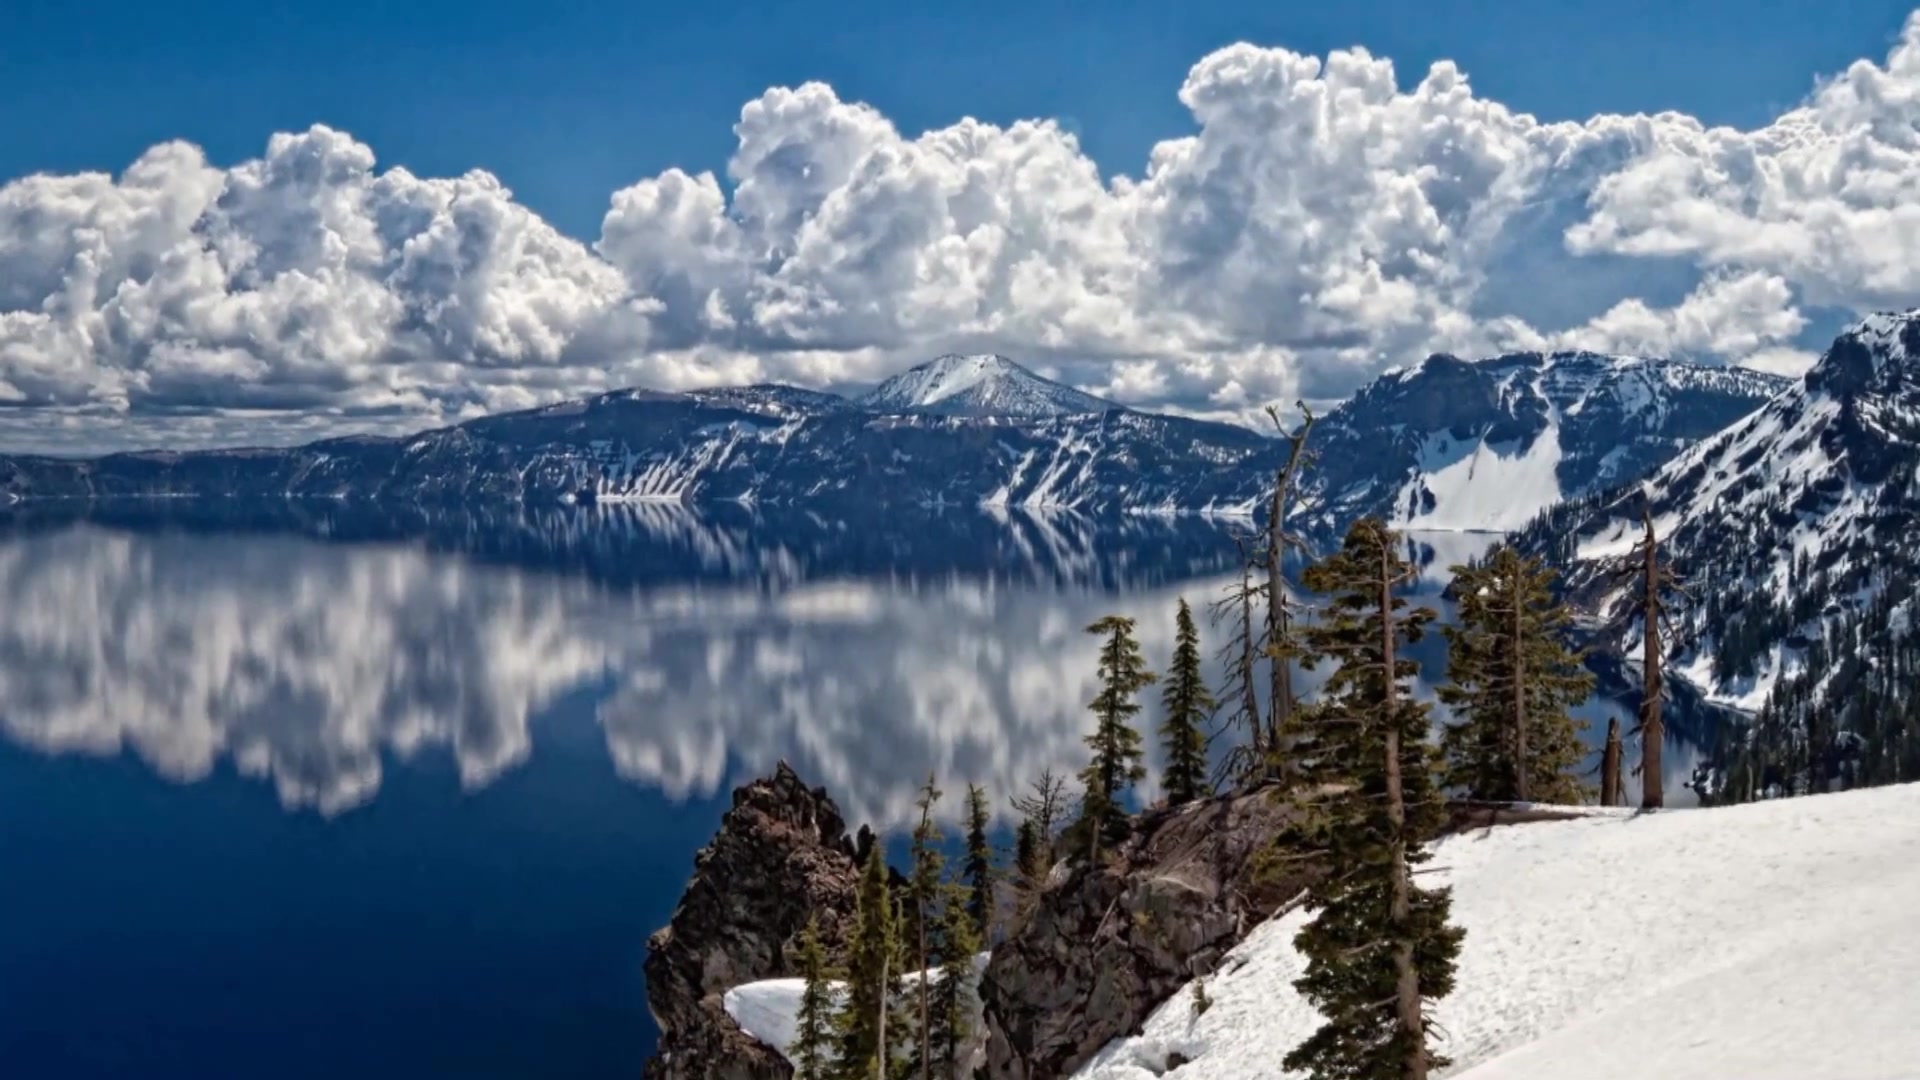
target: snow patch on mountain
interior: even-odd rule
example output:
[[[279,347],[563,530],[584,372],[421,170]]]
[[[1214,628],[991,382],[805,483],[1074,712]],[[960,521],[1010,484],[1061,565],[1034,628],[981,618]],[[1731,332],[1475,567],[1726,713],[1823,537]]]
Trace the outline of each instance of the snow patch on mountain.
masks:
[[[1465,1080],[1615,1080],[1619,1077],[1740,1077],[1744,1080],[1879,1080],[1920,1075],[1920,931],[1908,901],[1920,883],[1920,784],[1835,795],[1641,816],[1595,812],[1578,820],[1503,827],[1451,837],[1436,845],[1431,884],[1454,888],[1454,920],[1466,929],[1455,992],[1435,1007],[1440,1050],[1455,1062],[1443,1075]],[[1280,1080],[1282,1058],[1318,1026],[1319,1014],[1292,986],[1303,966],[1292,940],[1310,916],[1296,912],[1259,928],[1205,981],[1211,1007],[1195,1017],[1189,991],[1178,992],[1148,1019],[1141,1034],[1113,1044],[1075,1075],[1089,1080]]]
[[[949,355],[924,363],[889,378],[855,402],[862,407],[879,412],[928,412],[942,415],[1035,418],[1103,412],[1116,406],[1092,395],[1034,373],[1001,355]]]
[[[1396,503],[1403,511],[1390,522],[1398,529],[1476,532],[1511,530],[1523,526],[1543,508],[1562,500],[1558,470],[1562,457],[1559,426],[1551,423],[1526,445],[1515,442],[1495,444],[1483,438],[1459,443],[1444,436],[1430,436],[1421,448],[1417,475],[1404,486]]]
[[[1318,463],[1307,475],[1300,504],[1303,520],[1324,531],[1363,515],[1379,515],[1399,528],[1428,530],[1512,530],[1522,526],[1547,507],[1644,476],[1686,448],[1757,408],[1788,385],[1787,380],[1745,370],[1577,352],[1551,354],[1523,353],[1472,362],[1439,353],[1418,366],[1383,375],[1319,421],[1312,438]]]

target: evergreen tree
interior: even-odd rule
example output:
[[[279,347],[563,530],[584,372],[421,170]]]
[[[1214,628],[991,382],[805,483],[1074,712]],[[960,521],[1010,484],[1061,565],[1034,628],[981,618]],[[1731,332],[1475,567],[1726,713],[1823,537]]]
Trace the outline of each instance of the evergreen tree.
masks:
[[[1189,604],[1181,597],[1176,618],[1176,644],[1163,689],[1164,720],[1160,728],[1166,759],[1163,787],[1170,805],[1179,805],[1212,793],[1207,782],[1207,742],[1203,726],[1217,705],[1203,678],[1198,634]]]
[[[1110,615],[1087,627],[1089,633],[1103,637],[1099,666],[1102,689],[1089,706],[1097,718],[1096,728],[1085,740],[1094,754],[1080,775],[1084,790],[1080,812],[1091,861],[1096,861],[1104,845],[1125,835],[1127,814],[1121,800],[1127,790],[1144,776],[1140,733],[1131,724],[1140,707],[1136,699],[1139,690],[1155,681],[1155,676],[1146,668],[1139,645],[1133,636],[1134,619]]]
[[[877,843],[868,856],[856,897],[855,922],[849,943],[846,988],[836,1020],[837,1048],[834,1080],[889,1080],[882,1072],[883,1052],[892,1037],[888,1031],[888,1014],[898,946],[894,905],[883,854]]]
[[[1552,597],[1553,571],[1503,545],[1481,566],[1454,567],[1453,591],[1458,599],[1458,623],[1447,628],[1449,684],[1440,688],[1439,699],[1456,710],[1458,721],[1442,734],[1446,784],[1463,789],[1471,798],[1500,802],[1529,801],[1576,804],[1584,795],[1575,771],[1586,754],[1579,733],[1587,726],[1570,715],[1570,709],[1586,699],[1594,682],[1563,638],[1572,615]]]
[[[1031,820],[1023,820],[1016,829],[1014,860],[1014,886],[1023,899],[1037,891],[1041,887],[1046,871],[1044,867],[1037,827]]]
[[[796,1016],[796,1032],[791,1051],[796,1080],[829,1080],[833,1053],[834,996],[831,983],[836,976],[829,964],[824,946],[819,935],[817,920],[811,914],[799,938],[798,967],[804,985]]]
[[[939,942],[940,962],[935,982],[932,1024],[932,1041],[935,1075],[943,1080],[961,1080],[961,1051],[971,1033],[971,1018],[976,1007],[976,994],[972,987],[974,957],[983,946],[974,919],[968,910],[969,889],[957,884],[949,884],[941,910]]]
[[[930,945],[933,918],[941,887],[944,861],[939,849],[941,834],[934,817],[934,808],[942,794],[930,773],[917,803],[919,819],[912,837],[908,917],[911,938],[917,948],[916,970],[924,972],[932,967]],[[918,984],[918,1032],[920,1072],[923,1080],[930,1080],[932,1063],[931,992],[928,980],[923,977]]]
[[[893,938],[894,950],[885,997],[886,1017],[882,1080],[913,1080],[920,1053],[915,990],[924,982],[924,976],[915,977],[912,949],[903,933]],[[895,926],[901,926],[907,913],[903,898],[895,897]]]
[[[1300,796],[1306,842],[1323,853],[1330,872],[1308,888],[1308,904],[1316,916],[1295,938],[1307,965],[1296,985],[1327,1019],[1322,1027],[1285,1057],[1283,1067],[1322,1080],[1421,1080],[1446,1063],[1429,1047],[1424,1003],[1450,994],[1462,932],[1448,925],[1449,891],[1421,889],[1413,880],[1413,868],[1430,858],[1424,846],[1445,821],[1445,805],[1433,777],[1428,711],[1403,685],[1417,672],[1400,647],[1419,638],[1435,614],[1427,608],[1412,609],[1394,592],[1414,575],[1398,551],[1398,539],[1378,520],[1366,519],[1351,528],[1340,550],[1306,571],[1306,587],[1328,597],[1328,608],[1309,635],[1315,649],[1336,663],[1315,710],[1314,786]]]
[[[965,879],[968,887],[967,913],[974,921],[980,941],[990,941],[994,907],[993,885],[994,881],[993,854],[989,839],[990,812],[984,789],[976,785],[968,784],[967,803]]]

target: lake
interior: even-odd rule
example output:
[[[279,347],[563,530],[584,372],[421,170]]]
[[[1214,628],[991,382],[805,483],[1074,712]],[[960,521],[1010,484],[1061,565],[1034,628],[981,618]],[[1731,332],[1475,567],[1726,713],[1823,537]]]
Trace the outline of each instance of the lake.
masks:
[[[784,760],[835,795],[850,821],[904,833],[917,787],[931,770],[949,791],[980,782],[1000,808],[1043,769],[1075,771],[1095,684],[1095,643],[1082,628],[1110,612],[1136,617],[1150,663],[1165,664],[1180,596],[1203,612],[1236,572],[1239,522],[1141,517],[1106,520],[960,509],[831,521],[807,514],[634,505],[454,514],[293,502],[243,506],[181,500],[168,504],[14,507],[0,521],[0,1061],[18,1077],[634,1077],[652,1047],[641,969],[647,935],[665,922],[733,787]],[[1434,597],[1447,564],[1483,549],[1491,537],[1415,537],[1432,573],[1419,590]],[[1432,681],[1444,672],[1438,635],[1418,652]],[[1693,758],[1669,753],[1672,792]]]

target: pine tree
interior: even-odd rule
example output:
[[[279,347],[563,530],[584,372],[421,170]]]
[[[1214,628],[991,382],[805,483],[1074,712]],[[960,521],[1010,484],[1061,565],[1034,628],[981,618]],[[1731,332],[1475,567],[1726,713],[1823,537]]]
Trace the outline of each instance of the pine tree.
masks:
[[[967,913],[974,921],[980,940],[990,942],[994,908],[994,872],[992,847],[989,840],[990,812],[984,789],[969,783],[967,795],[967,805],[965,878],[968,890]]]
[[[1015,851],[1013,863],[1015,888],[1023,899],[1035,892],[1041,887],[1046,871],[1042,864],[1041,846],[1037,828],[1032,820],[1023,820],[1016,829]]]
[[[1400,647],[1419,639],[1435,613],[1425,608],[1410,609],[1394,591],[1412,577],[1412,569],[1398,553],[1398,539],[1379,520],[1366,519],[1353,526],[1339,551],[1307,570],[1306,587],[1329,597],[1326,613],[1309,635],[1314,647],[1336,663],[1315,713],[1314,786],[1300,797],[1307,842],[1324,853],[1330,873],[1307,890],[1314,918],[1295,939],[1308,963],[1296,985],[1327,1019],[1323,1026],[1287,1056],[1282,1067],[1322,1080],[1421,1080],[1446,1063],[1429,1047],[1424,1004],[1451,993],[1462,932],[1448,925],[1449,891],[1420,889],[1413,881],[1413,868],[1430,858],[1424,846],[1445,821],[1445,805],[1433,777],[1427,706],[1413,699],[1403,683],[1417,672]]]
[[[1586,754],[1579,733],[1586,727],[1569,710],[1586,699],[1594,682],[1563,638],[1572,615],[1552,597],[1553,571],[1503,545],[1481,566],[1454,567],[1453,593],[1458,597],[1458,623],[1447,628],[1449,684],[1440,688],[1439,699],[1456,710],[1459,722],[1447,728],[1442,737],[1446,784],[1463,789],[1471,798],[1499,802],[1532,801],[1571,804],[1584,798],[1575,770]]]
[[[934,990],[933,1031],[933,1059],[938,1077],[960,1080],[961,1051],[969,1036],[976,997],[972,987],[973,959],[983,946],[975,921],[968,909],[969,890],[957,883],[948,885],[941,912],[939,941],[940,963]]]
[[[831,984],[836,975],[829,964],[824,946],[819,935],[817,920],[811,915],[799,938],[798,967],[804,985],[796,1016],[796,1031],[791,1052],[796,1080],[829,1080],[833,1051],[834,996]]]
[[[919,1053],[916,1025],[916,983],[924,982],[924,975],[914,978],[912,950],[904,935],[896,933],[885,998],[886,1020],[881,1080],[913,1080]],[[895,926],[902,925],[907,913],[903,898],[895,897]]]
[[[1164,683],[1163,697],[1164,717],[1160,730],[1166,757],[1163,787],[1170,805],[1179,805],[1212,793],[1207,781],[1207,749],[1204,725],[1217,705],[1204,682],[1197,629],[1188,603],[1183,597],[1179,601],[1176,619],[1176,645]]]
[[[1099,666],[1102,689],[1089,706],[1097,718],[1096,728],[1085,740],[1094,755],[1080,775],[1084,790],[1081,811],[1091,861],[1097,862],[1104,845],[1125,835],[1127,824],[1121,797],[1146,774],[1142,762],[1141,736],[1131,723],[1139,708],[1136,697],[1139,690],[1155,681],[1155,676],[1146,669],[1139,645],[1133,636],[1134,619],[1111,615],[1087,627],[1088,633],[1104,637]]]
[[[898,947],[894,905],[883,855],[878,845],[869,853],[857,894],[854,926],[848,947],[846,990],[836,1020],[837,1044],[835,1080],[888,1080],[881,1071],[883,1062],[891,1059],[882,1054],[892,1036],[888,1030],[888,1013]]]
[[[944,861],[938,847],[942,838],[934,816],[934,808],[942,795],[930,773],[917,803],[919,819],[912,837],[908,908],[910,935],[917,949],[916,970],[924,972],[932,967],[930,946],[931,924],[941,888]],[[931,992],[928,980],[923,977],[918,984],[918,1023],[920,1072],[923,1080],[930,1080],[932,1063]]]

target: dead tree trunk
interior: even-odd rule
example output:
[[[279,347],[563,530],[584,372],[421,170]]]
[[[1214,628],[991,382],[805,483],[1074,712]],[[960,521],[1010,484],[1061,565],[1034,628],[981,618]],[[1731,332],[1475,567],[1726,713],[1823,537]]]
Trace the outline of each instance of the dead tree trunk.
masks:
[[[1619,719],[1610,717],[1603,752],[1601,775],[1600,806],[1615,806],[1624,804],[1621,773],[1622,763],[1622,746]]]
[[[1268,776],[1290,772],[1292,763],[1285,759],[1291,748],[1295,699],[1292,680],[1291,610],[1284,584],[1284,559],[1289,548],[1297,545],[1296,539],[1285,532],[1284,522],[1304,460],[1304,448],[1315,419],[1310,409],[1298,402],[1304,418],[1298,430],[1290,435],[1287,459],[1277,474],[1269,511],[1266,548],[1268,597],[1266,635],[1270,673],[1269,703]],[[1277,410],[1269,405],[1268,416],[1284,432]]]
[[[1523,621],[1524,591],[1518,582],[1510,583],[1513,593],[1511,624],[1513,659],[1513,694],[1512,741],[1514,766],[1513,791],[1515,799],[1523,802],[1529,800],[1528,725],[1524,669],[1525,655],[1525,643]]]
[[[1656,537],[1650,511],[1643,511],[1644,535],[1643,606],[1643,696],[1640,707],[1640,728],[1642,744],[1642,809],[1660,809],[1663,805],[1662,753],[1664,744],[1664,729],[1661,707],[1662,680],[1661,667],[1662,654],[1660,633],[1663,613],[1660,596],[1661,579]]]

